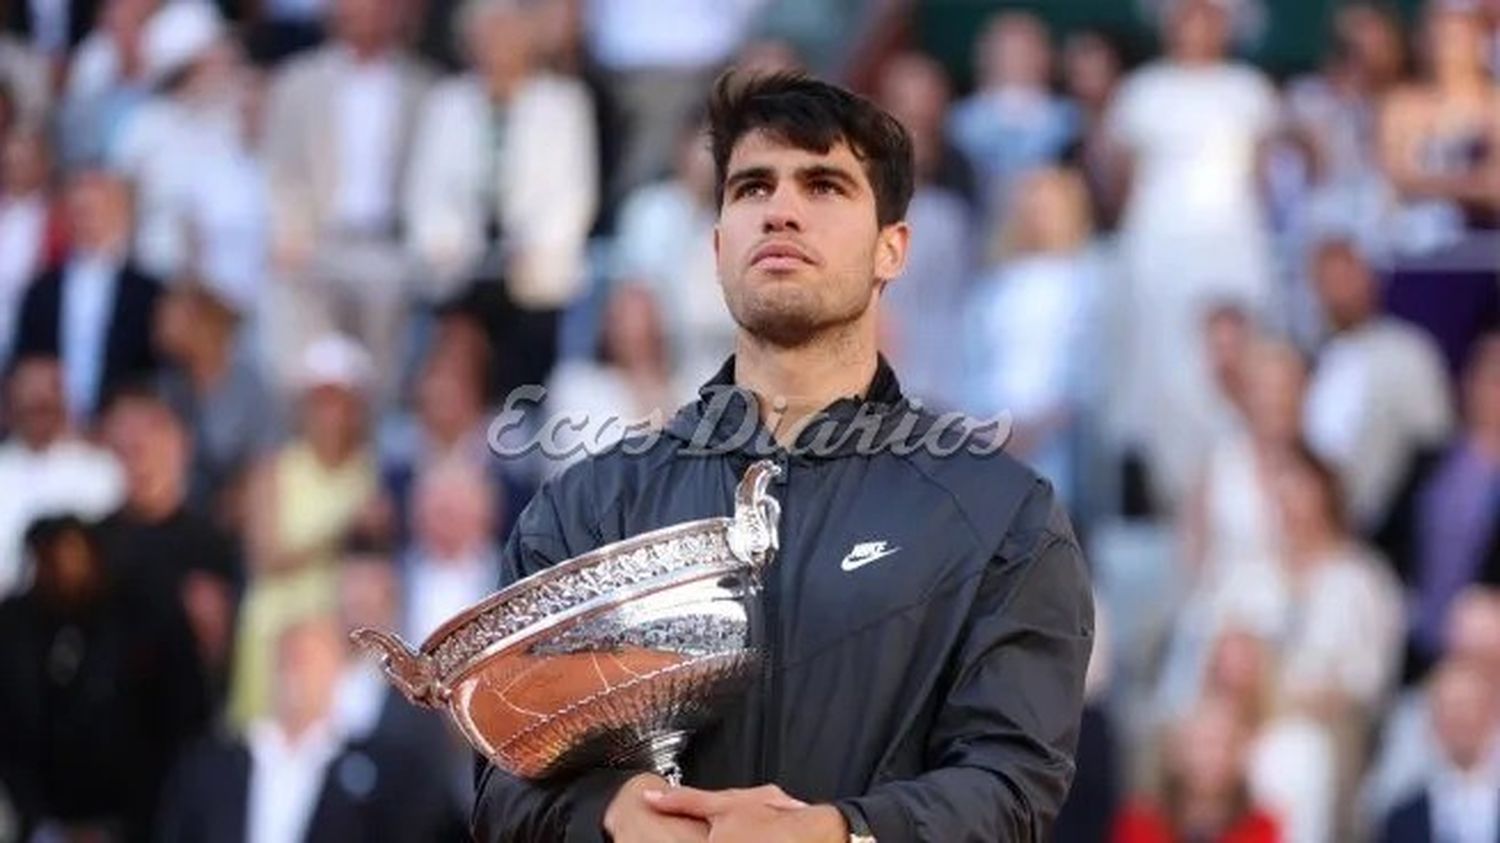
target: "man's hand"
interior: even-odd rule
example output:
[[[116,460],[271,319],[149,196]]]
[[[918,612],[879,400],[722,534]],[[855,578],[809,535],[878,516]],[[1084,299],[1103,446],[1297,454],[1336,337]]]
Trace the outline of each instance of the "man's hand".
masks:
[[[665,791],[670,787],[666,780],[653,774],[644,773],[631,778],[623,785],[606,810],[603,820],[603,827],[616,843],[705,843],[709,838],[709,825],[704,819],[687,816],[676,816],[656,811],[642,796],[647,791]]]
[[[660,812],[706,821],[712,827],[707,839],[712,843],[757,843],[762,840],[780,843],[845,843],[848,837],[848,829],[842,815],[830,805],[810,806],[788,795],[775,785],[764,785],[759,788],[710,792],[684,787],[646,791],[643,795],[646,802]]]

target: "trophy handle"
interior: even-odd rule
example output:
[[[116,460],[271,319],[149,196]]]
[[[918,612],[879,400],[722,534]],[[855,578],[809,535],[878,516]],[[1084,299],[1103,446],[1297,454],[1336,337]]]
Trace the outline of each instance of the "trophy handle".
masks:
[[[733,522],[728,531],[728,542],[735,557],[757,570],[767,564],[778,546],[778,525],[780,514],[779,502],[769,494],[769,486],[772,480],[781,474],[781,468],[772,460],[761,460],[751,465],[741,479],[736,490]]]
[[[354,630],[350,636],[354,644],[365,651],[379,656],[383,671],[392,684],[412,703],[426,707],[439,707],[447,702],[449,691],[437,680],[435,667],[429,657],[412,649],[400,637],[385,631],[367,627]]]

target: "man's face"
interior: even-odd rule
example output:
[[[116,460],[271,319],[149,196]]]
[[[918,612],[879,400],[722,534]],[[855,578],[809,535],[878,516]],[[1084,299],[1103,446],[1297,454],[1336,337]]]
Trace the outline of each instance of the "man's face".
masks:
[[[1346,246],[1337,245],[1324,248],[1315,258],[1314,271],[1317,290],[1326,315],[1335,328],[1342,330],[1358,326],[1373,315],[1377,305],[1375,280],[1370,270],[1359,256]]]
[[[42,448],[61,436],[67,429],[66,405],[60,364],[54,359],[32,359],[22,363],[12,376],[9,392],[8,420],[18,436],[30,448]]]
[[[404,0],[338,0],[334,8],[333,21],[335,33],[342,40],[357,49],[374,51],[384,48],[396,40],[404,17]]]
[[[119,247],[127,237],[130,229],[130,198],[128,188],[118,177],[101,172],[84,172],[75,177],[69,186],[66,199],[69,227],[77,246],[88,250],[103,251]]]
[[[832,329],[864,318],[882,283],[898,276],[903,268],[909,234],[905,222],[879,227],[874,194],[864,167],[847,144],[839,142],[824,155],[793,147],[757,130],[740,139],[731,154],[715,240],[718,274],[731,315],[744,330],[779,347],[797,347]]]
[[[171,413],[153,404],[137,403],[128,400],[112,411],[105,424],[105,438],[124,470],[128,498],[132,505],[145,512],[167,514],[182,503],[189,457],[189,445],[181,425]]]

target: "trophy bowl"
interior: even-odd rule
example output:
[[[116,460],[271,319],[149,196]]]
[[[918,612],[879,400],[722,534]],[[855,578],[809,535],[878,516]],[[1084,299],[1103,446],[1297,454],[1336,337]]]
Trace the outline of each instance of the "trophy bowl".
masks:
[[[743,692],[760,668],[758,600],[761,573],[776,551],[779,506],[766,490],[780,470],[769,460],[752,464],[736,488],[733,517],[708,518],[657,529],[582,554],[513,583],[444,623],[416,651],[390,632],[363,627],[350,635],[357,645],[379,655],[386,676],[412,703],[445,711],[472,746],[505,771],[537,780],[592,767],[646,768],[678,783],[677,758],[691,732],[711,722],[727,701]]]

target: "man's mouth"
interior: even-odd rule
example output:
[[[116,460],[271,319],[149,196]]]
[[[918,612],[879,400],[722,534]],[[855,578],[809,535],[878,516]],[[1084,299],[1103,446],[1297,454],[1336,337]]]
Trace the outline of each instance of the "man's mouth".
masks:
[[[805,251],[790,243],[778,242],[763,245],[752,254],[751,265],[761,268],[773,270],[784,269],[792,269],[815,263]]]

